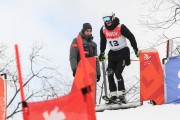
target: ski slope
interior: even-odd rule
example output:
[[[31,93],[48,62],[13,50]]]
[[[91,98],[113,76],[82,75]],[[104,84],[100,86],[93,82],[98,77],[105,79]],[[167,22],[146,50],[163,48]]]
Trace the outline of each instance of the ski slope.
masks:
[[[180,104],[169,104],[157,105],[155,106],[147,103],[147,102],[143,104],[145,105],[135,108],[126,109],[120,110],[106,110],[103,112],[96,112],[96,114],[97,120],[180,120],[180,115],[179,117],[180,109]]]

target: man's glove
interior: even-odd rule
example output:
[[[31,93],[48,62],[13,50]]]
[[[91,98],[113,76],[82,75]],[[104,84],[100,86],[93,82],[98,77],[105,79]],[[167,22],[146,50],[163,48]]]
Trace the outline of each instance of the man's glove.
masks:
[[[138,50],[134,50],[136,57],[139,57],[139,50],[137,49]]]
[[[73,77],[75,77],[76,71],[75,69],[73,72]]]
[[[100,80],[100,75],[97,75],[97,82],[101,81]]]
[[[99,61],[103,61],[105,59],[104,54],[106,53],[102,52],[104,53],[100,53],[99,57]]]

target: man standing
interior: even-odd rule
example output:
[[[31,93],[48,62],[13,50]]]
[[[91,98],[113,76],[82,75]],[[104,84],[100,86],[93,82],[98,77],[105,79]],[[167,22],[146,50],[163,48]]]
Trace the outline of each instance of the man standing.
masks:
[[[119,18],[115,17],[115,14],[113,13],[109,13],[103,16],[103,18],[104,24],[100,30],[100,51],[99,60],[102,61],[104,57],[106,46],[107,42],[109,44],[110,48],[110,50],[108,54],[108,69],[107,67],[108,74],[109,88],[110,92],[110,96],[111,96],[109,101],[108,104],[110,104],[118,100],[123,103],[126,103],[125,94],[125,89],[124,80],[122,74],[123,71],[125,67],[126,66],[130,65],[130,51],[127,45],[126,38],[130,40],[131,46],[132,46],[137,57],[138,57],[138,50],[136,41],[134,36],[130,31],[124,24],[120,24]],[[118,87],[117,89],[114,78],[114,73],[117,79]],[[119,91],[119,96],[117,95],[117,91]]]
[[[84,46],[85,57],[92,57],[97,56],[97,44],[93,41],[92,30],[92,25],[91,27],[90,23],[84,23],[83,26],[82,30],[79,33],[79,34],[82,38],[83,48]],[[78,65],[79,60],[80,62],[80,54],[78,48],[77,40],[78,39],[74,38],[71,45],[70,50],[70,58],[69,56],[71,68],[73,72],[73,76],[75,76],[77,67]],[[101,74],[100,73],[100,68],[98,60],[96,66],[97,71],[96,69],[97,75],[97,81],[101,80],[100,79]]]

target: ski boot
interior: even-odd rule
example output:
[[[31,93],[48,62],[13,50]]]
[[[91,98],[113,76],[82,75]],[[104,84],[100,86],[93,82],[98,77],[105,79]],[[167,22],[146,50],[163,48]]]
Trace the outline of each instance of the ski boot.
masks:
[[[125,104],[127,103],[125,96],[126,95],[121,95],[117,98],[119,99],[118,102]]]
[[[117,96],[111,96],[106,104],[111,104],[116,103],[117,99]]]

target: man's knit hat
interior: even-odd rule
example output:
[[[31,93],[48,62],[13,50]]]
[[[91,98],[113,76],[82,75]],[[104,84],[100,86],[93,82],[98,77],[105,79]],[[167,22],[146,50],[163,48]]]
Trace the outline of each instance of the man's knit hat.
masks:
[[[84,23],[83,26],[83,31],[88,30],[86,29],[91,29],[92,31],[92,27],[90,23]]]

